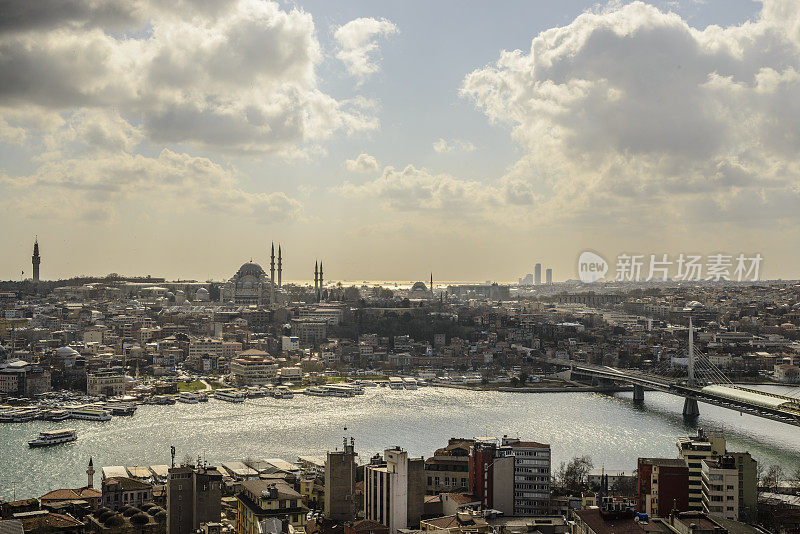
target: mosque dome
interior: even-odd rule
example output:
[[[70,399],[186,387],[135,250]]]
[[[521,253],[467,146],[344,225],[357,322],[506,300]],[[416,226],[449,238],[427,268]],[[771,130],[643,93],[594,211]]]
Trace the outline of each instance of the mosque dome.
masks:
[[[195,298],[196,301],[209,301],[210,297],[210,295],[207,289],[202,287],[196,291]]]
[[[59,348],[55,350],[55,355],[60,358],[69,358],[81,355],[76,351],[70,347],[65,346]]]
[[[234,278],[238,279],[247,276],[251,276],[257,279],[263,276],[266,276],[266,273],[260,265],[256,263],[252,262],[247,262],[241,266],[234,277]]]
[[[414,283],[411,289],[411,291],[427,291],[427,286],[422,282],[417,282],[415,283]]]

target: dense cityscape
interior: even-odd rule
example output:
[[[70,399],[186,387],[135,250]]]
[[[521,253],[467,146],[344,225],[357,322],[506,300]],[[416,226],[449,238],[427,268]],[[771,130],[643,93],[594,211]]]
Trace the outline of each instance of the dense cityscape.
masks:
[[[270,398],[290,406],[302,399],[313,409],[394,394],[414,396],[431,389],[548,400],[551,412],[574,396],[617,398],[646,409],[648,396],[666,393],[686,397],[682,416],[691,434],[673,436],[674,454],[651,458],[646,447],[614,468],[592,462],[601,450],[552,451],[545,435],[475,436],[467,414],[460,434],[441,438],[441,446],[417,458],[398,444],[364,452],[344,426],[341,443],[321,444],[315,454],[299,454],[289,440],[278,457],[205,457],[201,441],[188,451],[163,442],[159,459],[133,456],[104,457],[102,466],[70,455],[69,481],[88,476],[83,486],[36,487],[32,494],[17,494],[17,472],[3,472],[2,514],[28,532],[147,533],[234,532],[245,534],[290,532],[325,533],[446,531],[457,532],[731,532],[790,531],[800,523],[800,464],[790,455],[771,463],[726,441],[725,429],[705,428],[704,411],[711,405],[765,419],[793,434],[800,423],[800,285],[796,282],[725,283],[611,282],[591,285],[542,279],[540,265],[516,284],[438,284],[430,273],[426,282],[389,285],[347,285],[326,280],[324,262],[313,265],[313,284],[283,282],[283,249],[270,246],[268,272],[253,260],[245,263],[226,281],[171,281],[151,276],[45,281],[39,278],[43,255],[34,243],[31,280],[1,284],[0,422],[4,429],[31,429],[6,435],[3,445],[14,456],[72,447],[104,425],[130,425],[147,409],[160,410],[152,426],[183,406],[214,414],[224,406],[248,406]],[[416,428],[439,439],[434,428]]]

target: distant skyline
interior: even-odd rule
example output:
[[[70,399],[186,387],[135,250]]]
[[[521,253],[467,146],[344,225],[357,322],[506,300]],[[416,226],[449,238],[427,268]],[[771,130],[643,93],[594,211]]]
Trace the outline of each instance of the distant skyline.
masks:
[[[609,260],[620,254],[762,254],[762,279],[800,279],[800,27],[800,4],[794,0],[512,1],[496,4],[447,0],[432,2],[201,0],[109,2],[46,0],[7,2],[0,33],[0,280],[30,276],[34,235],[40,236],[42,280],[111,273],[225,280],[247,259],[268,266],[270,242],[282,243],[285,280],[311,280],[314,260],[324,260],[327,278],[338,280],[420,280],[515,281],[539,264],[553,270],[554,282],[577,278],[576,261],[582,250],[595,250]]]

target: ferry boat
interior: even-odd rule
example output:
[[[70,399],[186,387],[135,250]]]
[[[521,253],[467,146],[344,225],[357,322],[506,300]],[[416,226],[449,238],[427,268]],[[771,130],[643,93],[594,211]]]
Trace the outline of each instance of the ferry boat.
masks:
[[[80,406],[68,408],[71,419],[101,421],[106,421],[111,420],[112,416],[110,412],[102,408],[90,405]]]
[[[417,388],[417,381],[413,378],[403,378],[403,386],[405,389],[412,390],[416,390]]]
[[[323,387],[315,386],[310,386],[304,389],[304,394],[310,396],[318,396],[323,397],[328,395],[326,391]]]
[[[40,416],[40,410],[33,408],[20,408],[3,414],[2,422],[8,422],[19,423],[28,422],[33,420]]]
[[[44,419],[48,421],[62,421],[70,418],[70,413],[66,410],[56,409],[47,411],[44,415]]]
[[[78,438],[74,429],[60,429],[62,430],[48,431],[44,431],[40,433],[38,438],[28,441],[29,447],[33,448],[49,446],[74,441]]]
[[[282,386],[277,386],[274,390],[273,394],[274,398],[287,399],[293,398],[294,394],[286,385],[280,385]]]
[[[229,402],[233,402],[237,403],[244,402],[245,399],[245,395],[239,391],[231,388],[216,389],[213,396],[217,399],[222,400]]]
[[[340,385],[331,384],[322,387],[325,389],[328,396],[339,397],[352,397],[356,394],[354,389],[349,386],[345,385]]]
[[[396,390],[400,390],[404,389],[404,383],[402,378],[398,377],[389,377],[389,388],[392,389]]]
[[[130,416],[134,414],[136,410],[136,405],[132,403],[121,403],[107,403],[105,407],[107,409],[115,416]]]
[[[361,386],[364,387],[378,387],[378,384],[372,381],[368,380],[360,380],[356,382]]]
[[[187,392],[183,392],[178,397],[178,401],[183,403],[192,404],[196,404],[200,402],[199,395],[193,393]]]

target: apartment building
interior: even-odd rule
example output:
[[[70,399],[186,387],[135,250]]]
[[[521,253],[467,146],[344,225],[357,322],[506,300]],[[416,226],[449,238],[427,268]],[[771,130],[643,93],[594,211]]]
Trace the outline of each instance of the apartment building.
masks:
[[[679,458],[684,460],[689,470],[689,511],[702,511],[702,460],[709,459],[715,459],[725,454],[726,450],[726,443],[724,435],[720,432],[705,432],[699,428],[697,436],[680,438],[676,443]]]
[[[288,525],[296,529],[305,526],[308,509],[302,499],[301,495],[290,486],[284,482],[257,479],[245,481],[241,485],[242,489],[237,496],[238,511],[236,521],[236,534],[261,534],[264,530],[263,525],[272,524],[278,532],[288,532]],[[281,522],[279,528],[275,521]]]
[[[230,371],[234,376],[238,384],[248,386],[269,384],[275,377],[277,372],[278,366],[275,362],[268,354],[261,351],[253,350],[248,350],[231,360],[229,365]]]
[[[689,469],[685,461],[681,459],[649,458],[639,458],[637,464],[637,493],[638,511],[647,514],[652,517],[668,517],[673,510],[682,511],[687,511],[689,507]]]
[[[221,516],[222,474],[214,468],[184,466],[169,468],[167,478],[166,495],[168,517],[166,534],[189,534],[196,531],[205,523],[218,522]]]
[[[98,371],[93,373],[87,373],[87,395],[96,396],[96,395],[117,396],[125,395],[125,382],[123,374],[113,371]]]
[[[407,451],[396,447],[385,450],[383,460],[374,462],[365,467],[364,492],[364,511],[365,519],[372,520],[387,526],[390,534],[396,534],[401,529],[417,528],[423,512],[425,488],[424,465],[422,458],[408,458]]]
[[[356,515],[356,497],[355,493],[356,475],[355,451],[353,443],[348,444],[345,439],[343,450],[328,452],[325,464],[324,482],[325,486],[324,499],[324,514],[327,518],[339,521],[353,521]]]
[[[738,471],[735,458],[728,456],[723,456],[716,459],[702,459],[701,478],[703,512],[723,517],[727,519],[738,520],[739,516],[739,482]]]
[[[447,446],[436,450],[433,456],[425,460],[426,494],[431,495],[447,492],[454,492],[467,491],[469,487],[469,455],[470,447],[475,443],[472,439],[450,438]]]

